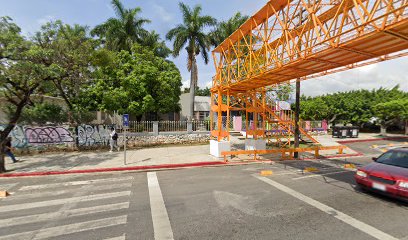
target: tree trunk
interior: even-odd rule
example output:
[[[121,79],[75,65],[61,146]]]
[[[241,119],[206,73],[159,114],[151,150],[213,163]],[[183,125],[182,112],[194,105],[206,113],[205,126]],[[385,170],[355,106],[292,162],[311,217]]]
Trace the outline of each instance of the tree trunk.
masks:
[[[197,81],[198,70],[197,67],[196,59],[194,58],[192,61],[190,87],[190,96],[189,109],[188,120],[191,121],[194,119],[194,108],[195,92]]]
[[[5,157],[3,144],[0,144],[1,149],[0,150],[0,173],[6,172],[5,163]]]
[[[405,135],[408,135],[408,120],[406,120],[405,125]]]
[[[386,134],[386,132],[387,126],[383,124],[381,124],[380,127],[380,135],[381,135],[385,136]]]

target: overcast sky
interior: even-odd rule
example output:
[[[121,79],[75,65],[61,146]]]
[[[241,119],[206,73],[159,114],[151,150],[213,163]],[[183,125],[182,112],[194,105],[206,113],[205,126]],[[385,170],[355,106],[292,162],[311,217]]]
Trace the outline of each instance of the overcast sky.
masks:
[[[72,24],[76,23],[93,27],[114,16],[114,12],[110,4],[110,0],[0,0],[0,16],[10,16],[22,29],[24,34],[29,35],[39,30],[40,26],[48,21],[59,19],[66,23]],[[302,82],[302,94],[313,96],[329,93],[363,88],[368,89],[379,88],[380,86],[390,88],[399,84],[403,90],[408,91],[408,57],[406,57],[353,70]],[[150,24],[144,25],[147,29],[157,31],[164,40],[166,33],[177,24],[181,23],[181,16],[177,1],[173,0],[122,0],[126,8],[142,7],[142,17],[152,20]],[[202,4],[203,14],[211,15],[219,20],[226,20],[239,11],[247,15],[252,15],[265,4],[268,0],[185,0],[184,2],[189,5]],[[211,86],[211,78],[216,73],[212,61],[206,66],[200,58],[198,62],[199,76],[199,87]],[[181,71],[184,86],[189,86],[189,74],[186,68],[186,55],[184,51],[179,57],[173,60]],[[167,46],[172,47],[169,41]]]

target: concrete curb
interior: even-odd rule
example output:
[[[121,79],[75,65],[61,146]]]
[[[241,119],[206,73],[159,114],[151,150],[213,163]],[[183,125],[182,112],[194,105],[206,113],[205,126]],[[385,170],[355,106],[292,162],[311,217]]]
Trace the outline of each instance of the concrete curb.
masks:
[[[145,166],[122,167],[110,168],[103,168],[93,169],[79,170],[57,171],[36,172],[14,173],[10,173],[0,174],[0,178],[5,177],[3,178],[10,177],[20,177],[39,176],[58,175],[73,174],[96,173],[108,172],[129,171],[138,171],[149,170],[166,169],[170,169],[187,168],[194,167],[213,166],[224,165],[228,164],[220,161],[215,162],[204,162],[194,163],[172,164],[155,165]]]
[[[407,139],[408,141],[408,137],[402,136],[398,137],[388,137],[372,139],[365,139],[351,140],[347,140],[342,141],[340,140],[335,142],[341,143],[340,144],[344,143],[348,143],[363,142],[369,142],[385,140],[390,140]]]

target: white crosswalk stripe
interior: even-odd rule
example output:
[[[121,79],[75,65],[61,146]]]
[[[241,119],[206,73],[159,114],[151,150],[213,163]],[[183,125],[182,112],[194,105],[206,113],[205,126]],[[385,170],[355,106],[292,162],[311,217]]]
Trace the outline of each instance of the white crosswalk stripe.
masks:
[[[115,178],[99,179],[83,181],[77,181],[58,183],[45,184],[39,185],[35,185],[25,186],[19,189],[20,191],[35,190],[50,188],[56,187],[60,188],[61,187],[70,186],[89,185],[89,184],[102,183],[116,182],[125,181],[130,181],[134,178],[130,177],[124,177],[120,178]]]
[[[61,199],[37,202],[28,203],[16,204],[14,205],[0,206],[0,213],[3,212],[22,210],[34,208],[45,207],[56,205],[64,204],[68,202],[81,202],[94,200],[98,200],[117,197],[128,196],[129,196],[131,192],[129,191],[121,191],[123,192],[105,193],[92,195],[76,197]]]
[[[0,240],[11,239],[15,240],[20,239],[44,239],[53,237],[57,237],[63,235],[86,231],[90,230],[94,230],[107,227],[120,225],[125,223],[126,225],[127,215],[123,215],[123,216],[101,219],[71,224],[42,229],[38,231],[32,231],[20,233],[4,236],[0,236]],[[35,234],[34,238],[31,237]]]
[[[41,214],[10,218],[4,219],[0,219],[0,226],[5,227],[13,226],[44,221],[50,221],[55,220],[62,214],[58,212],[53,212],[51,213],[45,213]],[[116,210],[125,209],[129,208],[129,202],[125,202],[123,203],[119,203],[96,206],[86,208],[82,208],[69,210],[64,211],[64,215],[71,217],[81,216],[84,215]]]
[[[49,183],[41,185],[31,185],[22,187],[9,197],[0,201],[0,235],[0,240],[7,239],[14,240],[58,238],[60,236],[102,229],[110,227],[123,227],[127,222],[131,191],[133,177],[121,177],[119,178],[108,178],[85,181],[75,181],[59,183]],[[112,237],[112,232],[108,237],[98,236],[99,239],[114,240],[125,240],[126,236],[124,232],[117,232],[116,237]]]
[[[27,192],[29,191],[18,192],[18,194],[16,194],[12,192],[10,197],[3,199],[3,202],[12,201],[12,202],[17,200],[20,199],[35,198],[40,197],[50,197],[55,196],[72,193],[73,189],[69,189],[67,190],[63,190],[49,191],[43,192],[45,191]],[[82,186],[82,190],[88,188],[93,191],[106,190],[118,188],[126,188],[131,187],[132,183],[114,183],[116,184],[102,185],[98,186],[90,185],[86,186]]]
[[[126,236],[124,235],[116,237],[105,239],[106,240],[125,240],[126,238]]]

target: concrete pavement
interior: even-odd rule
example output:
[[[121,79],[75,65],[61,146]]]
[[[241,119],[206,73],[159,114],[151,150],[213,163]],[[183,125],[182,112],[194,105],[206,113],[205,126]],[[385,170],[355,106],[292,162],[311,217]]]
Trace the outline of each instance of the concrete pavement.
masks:
[[[0,239],[79,239],[114,239],[118,240],[135,239],[167,239],[329,239],[337,240],[348,239],[364,240],[375,239],[408,239],[408,230],[405,225],[408,214],[408,204],[374,194],[365,193],[355,189],[352,170],[343,170],[337,161],[331,160],[278,162],[272,164],[261,164],[220,168],[201,168],[143,173],[114,173],[79,175],[49,176],[40,178],[0,179],[0,186],[9,185],[9,191],[13,193],[10,197],[0,200]],[[299,170],[307,166],[319,167],[319,173],[303,173]],[[261,170],[270,170],[274,173],[269,176],[260,176]],[[361,159],[360,162],[369,162],[369,159]]]
[[[38,155],[30,156],[17,156],[20,162],[13,164],[10,159],[6,156],[6,167],[10,172],[6,174],[21,174],[59,172],[85,172],[93,170],[102,170],[106,169],[115,170],[128,170],[145,169],[153,166],[157,167],[164,166],[169,167],[192,166],[220,164],[222,160],[212,157],[209,153],[209,145],[197,145],[195,146],[171,146],[133,150],[127,151],[125,164],[123,151],[110,152],[106,150],[75,152],[43,153]],[[323,146],[330,146],[339,145],[337,138],[333,138],[328,135],[315,136],[320,141]],[[232,149],[244,149],[244,137],[231,136]],[[231,162],[247,162],[253,160],[253,156],[239,155],[231,159]],[[337,150],[330,150],[319,153],[325,158],[337,157]],[[353,150],[351,144],[344,152],[347,156],[355,156],[362,155],[357,151]],[[280,155],[265,155],[260,157],[261,160],[276,160],[280,159]],[[314,152],[302,153],[302,159],[314,158]],[[373,134],[364,134],[359,140],[374,138]]]

